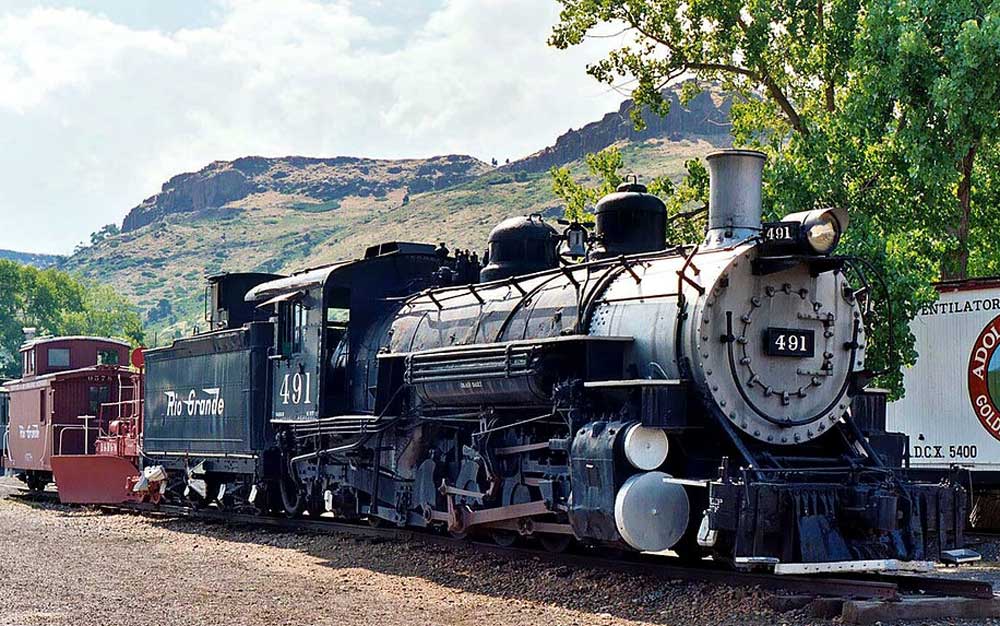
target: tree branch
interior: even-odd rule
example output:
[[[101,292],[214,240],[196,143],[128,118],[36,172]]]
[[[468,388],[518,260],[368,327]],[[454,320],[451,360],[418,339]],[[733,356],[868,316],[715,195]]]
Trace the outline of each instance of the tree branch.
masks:
[[[825,103],[826,110],[831,113],[835,112],[834,85],[833,78],[828,75],[824,81]],[[824,19],[824,0],[817,0],[817,7],[816,12],[817,16],[818,30],[821,38],[825,30]],[[824,55],[829,54],[828,50],[824,50]]]
[[[775,80],[767,72],[759,72],[742,66],[725,63],[691,62],[682,60],[680,64],[686,69],[691,70],[716,71],[729,72],[745,76],[758,83],[763,85],[771,97],[777,104],[794,130],[805,136],[809,134],[798,113]],[[626,21],[636,30],[645,37],[664,46],[673,54],[677,54],[677,49],[672,43],[649,31],[639,24],[637,20],[628,9],[623,9]],[[747,27],[741,16],[737,21],[745,34]]]
[[[671,223],[676,220],[685,219],[690,219],[708,211],[709,208],[708,203],[702,206],[688,211],[676,213],[668,218],[668,222]]]

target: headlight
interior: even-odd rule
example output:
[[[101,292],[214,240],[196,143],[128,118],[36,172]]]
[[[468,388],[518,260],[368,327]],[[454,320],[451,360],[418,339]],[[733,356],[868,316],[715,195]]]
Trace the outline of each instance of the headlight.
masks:
[[[848,223],[848,216],[846,210],[838,208],[831,208],[799,212],[786,215],[780,222],[764,223],[762,230],[762,238],[774,251],[786,254],[790,251],[797,249],[802,253],[811,253],[826,255],[832,253]]]
[[[807,221],[802,225],[806,241],[815,252],[821,254],[829,254],[834,249],[840,238],[841,228],[836,216],[831,212],[825,211],[815,219]]]

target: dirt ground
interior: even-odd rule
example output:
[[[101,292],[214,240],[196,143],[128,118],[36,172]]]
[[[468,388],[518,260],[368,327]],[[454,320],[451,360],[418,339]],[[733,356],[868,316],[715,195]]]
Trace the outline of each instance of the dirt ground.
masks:
[[[641,573],[624,574],[554,565],[535,559],[498,557],[461,549],[341,535],[304,535],[167,518],[104,513],[11,497],[17,490],[12,479],[0,479],[0,626],[57,625],[87,626],[148,625],[285,625],[482,626],[666,624],[678,626],[720,624],[756,626],[836,623],[795,612],[778,613],[770,608],[770,596],[762,591],[660,580]]]

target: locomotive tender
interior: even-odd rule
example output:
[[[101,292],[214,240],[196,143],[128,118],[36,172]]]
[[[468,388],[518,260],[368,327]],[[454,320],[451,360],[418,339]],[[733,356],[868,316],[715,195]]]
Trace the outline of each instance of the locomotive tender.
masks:
[[[863,293],[847,282],[849,260],[832,254],[848,219],[842,210],[818,210],[792,214],[779,223],[761,224],[761,153],[731,150],[710,154],[711,194],[707,235],[699,246],[666,246],[666,207],[639,184],[626,185],[597,204],[594,236],[574,224],[562,235],[536,217],[507,219],[490,235],[488,263],[477,277],[477,260],[426,244],[394,243],[370,247],[364,258],[291,275],[230,274],[211,279],[213,330],[146,353],[147,375],[143,440],[145,463],[166,466],[192,499],[314,515],[324,511],[378,523],[489,533],[501,544],[528,535],[557,550],[572,540],[644,551],[673,550],[685,557],[709,554],[741,567],[763,564],[782,572],[919,567],[961,547],[966,494],[958,485],[903,482],[855,425],[849,407],[867,379]],[[583,262],[567,263],[556,247],[578,253],[589,242]]]

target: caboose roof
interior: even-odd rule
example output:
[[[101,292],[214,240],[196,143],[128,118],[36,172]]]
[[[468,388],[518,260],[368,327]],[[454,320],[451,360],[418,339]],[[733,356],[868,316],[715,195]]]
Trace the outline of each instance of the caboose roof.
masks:
[[[128,348],[131,347],[129,343],[122,340],[104,337],[88,336],[59,336],[57,337],[42,337],[33,339],[23,344],[20,349],[21,352],[28,350],[43,344],[68,341],[89,341],[113,344]]]
[[[120,365],[92,365],[86,367],[68,370],[62,370],[7,382],[5,388],[6,392],[18,391],[27,386],[33,387],[56,380],[66,380],[100,374],[111,375],[131,372],[127,367]]]

